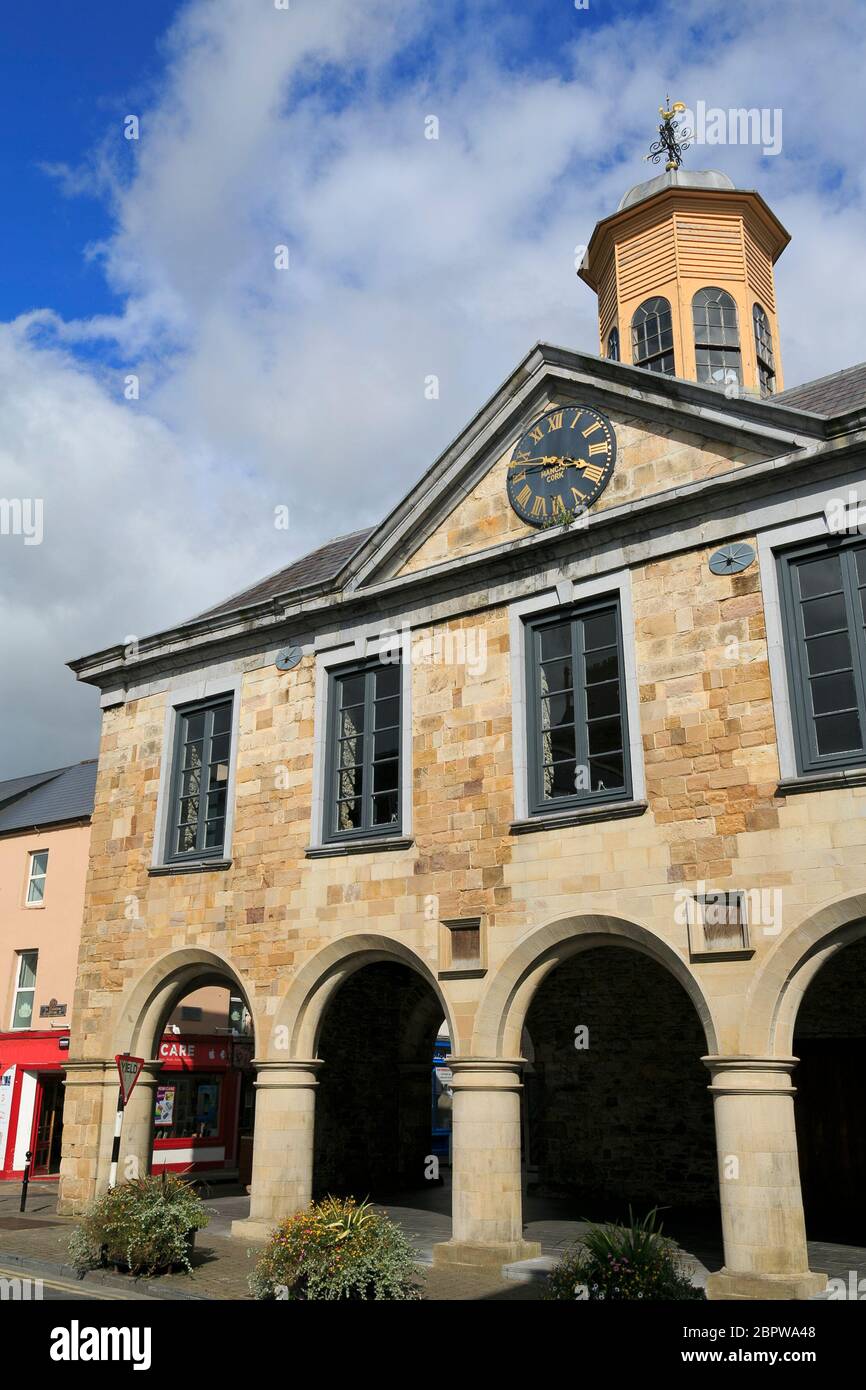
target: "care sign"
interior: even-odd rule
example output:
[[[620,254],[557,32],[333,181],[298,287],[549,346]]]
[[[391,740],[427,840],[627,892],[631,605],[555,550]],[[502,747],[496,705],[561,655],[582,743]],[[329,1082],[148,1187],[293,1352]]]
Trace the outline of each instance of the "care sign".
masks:
[[[127,1104],[133,1089],[144,1065],[144,1059],[130,1056],[126,1053],[115,1057],[120,1080],[120,1086],[123,1105]]]

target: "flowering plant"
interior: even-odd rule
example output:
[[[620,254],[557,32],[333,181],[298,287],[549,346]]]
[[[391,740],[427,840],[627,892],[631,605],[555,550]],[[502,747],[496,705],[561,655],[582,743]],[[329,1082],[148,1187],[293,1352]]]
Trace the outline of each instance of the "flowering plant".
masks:
[[[366,1202],[329,1197],[288,1219],[275,1229],[250,1279],[250,1290],[257,1299],[284,1300],[416,1300],[421,1296],[416,1277],[414,1253],[401,1229]]]
[[[703,1291],[693,1286],[683,1270],[679,1249],[673,1241],[663,1236],[655,1208],[640,1220],[635,1220],[630,1209],[628,1225],[608,1224],[590,1227],[551,1273],[546,1294],[549,1299],[573,1301],[594,1300],[691,1300],[704,1298]]]

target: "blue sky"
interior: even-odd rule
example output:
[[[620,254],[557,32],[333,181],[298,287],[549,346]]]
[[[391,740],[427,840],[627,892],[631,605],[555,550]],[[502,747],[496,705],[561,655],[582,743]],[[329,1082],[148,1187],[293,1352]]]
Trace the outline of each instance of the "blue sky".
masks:
[[[594,297],[575,276],[575,252],[630,185],[656,172],[643,161],[666,91],[690,104],[780,108],[785,132],[778,157],[747,145],[690,150],[687,167],[716,167],[764,195],[794,237],[777,270],[784,366],[789,385],[864,357],[866,192],[859,133],[866,125],[866,11],[852,0],[761,6],[742,0],[591,0],[587,11],[565,0],[295,0],[281,13],[271,0],[152,0],[133,6],[90,0],[85,5],[7,6],[0,31],[0,156],[5,197],[0,246],[0,496],[44,498],[45,536],[38,548],[0,537],[0,643],[15,656],[0,667],[0,779],[94,754],[99,724],[94,691],[75,685],[64,661],[183,620],[321,542],[386,515],[537,339],[597,351]],[[140,116],[141,140],[123,139],[125,115]],[[275,270],[274,247],[291,247],[289,272]],[[439,140],[423,138],[428,115],[440,120]],[[288,532],[273,526],[279,506],[292,514]],[[430,373],[441,379],[437,401],[423,392]]]

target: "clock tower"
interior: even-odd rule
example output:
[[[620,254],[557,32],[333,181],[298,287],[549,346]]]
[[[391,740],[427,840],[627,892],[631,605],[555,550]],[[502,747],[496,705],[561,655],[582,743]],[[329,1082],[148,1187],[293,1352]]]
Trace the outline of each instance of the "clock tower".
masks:
[[[597,293],[601,355],[653,371],[714,385],[732,395],[743,393],[770,397],[783,389],[773,265],[791,238],[758,192],[736,188],[728,176],[716,171],[685,171],[679,167],[681,147],[676,144],[673,111],[662,111],[661,142],[669,157],[665,173],[629,188],[616,211],[596,224],[578,274]]]

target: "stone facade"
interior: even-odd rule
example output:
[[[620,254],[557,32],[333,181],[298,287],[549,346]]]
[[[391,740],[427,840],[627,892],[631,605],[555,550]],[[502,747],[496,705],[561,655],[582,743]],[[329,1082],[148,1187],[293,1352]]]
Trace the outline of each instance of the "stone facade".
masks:
[[[712,1297],[804,1297],[823,1282],[808,1269],[794,1117],[794,1025],[800,1000],[820,967],[860,935],[866,910],[866,781],[857,768],[810,783],[792,775],[790,714],[773,556],[793,539],[826,537],[826,501],[862,479],[862,437],[799,413],[553,349],[539,348],[394,516],[333,582],[155,636],[131,658],[121,649],[76,662],[78,675],[103,689],[104,718],[71,1048],[61,1193],[66,1211],[78,1210],[107,1181],[114,1099],[111,1057],[126,1049],[152,1059],[154,1042],[171,1009],[188,990],[219,979],[244,993],[252,1013],[259,1069],[251,1214],[236,1234],[254,1240],[308,1200],[326,1172],[348,1185],[372,1165],[398,1179],[417,1166],[423,1139],[417,1076],[443,1017],[454,1045],[453,1238],[436,1253],[444,1261],[493,1263],[533,1253],[523,1238],[521,1148],[525,1025],[537,1049],[535,1074],[574,1089],[558,1032],[578,976],[604,1000],[606,971],[591,968],[605,947],[628,947],[631,994],[655,980],[688,1015],[673,1070],[652,1065],[649,1015],[622,998],[605,1024],[611,1058],[647,1046],[647,1061],[621,1096],[646,1088],[643,1134],[666,1133],[665,1114],[686,1116],[682,1143],[649,1171],[642,1193],[663,1182],[683,1200],[706,1198],[711,1106],[726,1267],[711,1282]],[[609,593],[620,599],[634,794],[626,803],[550,818],[527,811],[523,622],[527,615]],[[404,821],[392,838],[349,847],[325,842],[321,817],[328,669],[376,654],[389,633],[402,632]],[[577,400],[607,412],[620,437],[616,475],[584,525],[532,533],[509,508],[503,486],[508,447],[550,403]],[[174,709],[190,699],[232,692],[237,720],[228,789],[232,822],[224,860],[172,866],[161,859]],[[749,894],[749,928],[740,950],[715,950],[695,933],[694,896],[721,888]],[[350,1064],[359,1016],[394,1082],[390,1094],[364,1090]],[[539,1132],[552,1186],[568,1186],[573,1112],[560,1121]],[[590,1086],[591,1121],[582,1141],[621,1175],[627,1159]],[[124,1151],[148,1161],[152,1067],[125,1119]],[[707,562],[718,546],[735,539],[760,553],[742,574],[715,575]],[[454,920],[479,923],[480,958],[465,969],[448,952]],[[380,1115],[353,1153],[340,1135],[340,1097],[360,1085],[342,1117]],[[300,663],[281,671],[274,656],[290,642],[303,648]],[[552,1033],[538,1012],[545,997],[560,1001]],[[397,991],[371,1019],[377,985]]]

